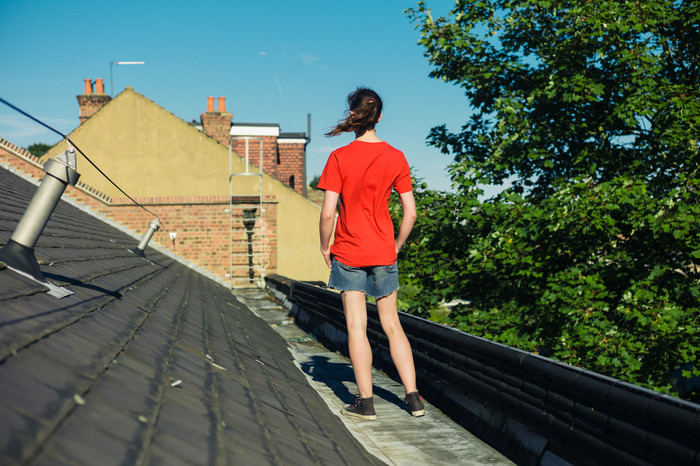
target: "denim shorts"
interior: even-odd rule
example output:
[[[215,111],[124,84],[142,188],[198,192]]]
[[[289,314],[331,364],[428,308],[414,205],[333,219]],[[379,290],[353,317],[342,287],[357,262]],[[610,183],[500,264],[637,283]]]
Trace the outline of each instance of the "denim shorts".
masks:
[[[336,259],[332,258],[331,272],[328,284],[329,288],[333,288],[341,291],[362,291],[368,295],[377,298],[388,296],[399,288],[398,277],[398,267],[396,262],[391,265],[381,266],[353,267],[343,264]]]

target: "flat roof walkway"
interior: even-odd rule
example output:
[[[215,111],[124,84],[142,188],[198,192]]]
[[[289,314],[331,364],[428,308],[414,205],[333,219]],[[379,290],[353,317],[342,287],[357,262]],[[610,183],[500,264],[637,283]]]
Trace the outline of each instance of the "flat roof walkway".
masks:
[[[255,289],[234,290],[235,296],[258,316],[267,322],[286,340],[297,365],[328,406],[342,421],[347,428],[368,451],[389,465],[430,464],[490,465],[512,465],[511,461],[456,423],[426,400],[426,416],[414,418],[403,408],[403,386],[379,371],[373,370],[375,405],[378,420],[372,421],[355,420],[339,414],[342,406],[351,402],[357,392],[350,360],[338,353],[331,352],[313,338],[296,326],[286,310],[274,300],[272,296],[263,290]]]

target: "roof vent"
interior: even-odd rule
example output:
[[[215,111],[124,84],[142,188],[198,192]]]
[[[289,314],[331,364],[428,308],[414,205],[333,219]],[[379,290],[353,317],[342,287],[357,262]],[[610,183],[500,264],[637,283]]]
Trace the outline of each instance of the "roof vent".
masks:
[[[38,281],[52,289],[53,285],[49,285],[41,271],[34,253],[34,247],[37,241],[59,201],[67,185],[75,185],[80,175],[76,170],[76,158],[74,148],[70,149],[47,161],[43,168],[46,174],[9,241],[0,251],[0,260],[6,263],[8,267]]]
[[[144,251],[148,244],[152,236],[159,228],[159,222],[157,217],[154,220],[150,222],[147,230],[144,234],[141,241],[136,248],[132,250],[132,252],[142,257],[145,257],[145,253]]]

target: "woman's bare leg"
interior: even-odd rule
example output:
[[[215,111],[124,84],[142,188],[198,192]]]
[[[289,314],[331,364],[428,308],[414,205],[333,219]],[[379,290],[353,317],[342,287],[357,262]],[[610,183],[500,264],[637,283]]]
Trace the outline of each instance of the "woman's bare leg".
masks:
[[[367,321],[366,298],[365,293],[361,291],[345,291],[341,294],[343,303],[347,325],[349,352],[359,393],[362,398],[372,397],[373,392],[371,368],[372,370],[372,354],[366,331],[367,327]]]
[[[397,290],[385,297],[377,299],[376,302],[382,327],[389,340],[391,357],[396,367],[407,394],[417,390],[414,362],[410,344],[399,321],[397,309]]]

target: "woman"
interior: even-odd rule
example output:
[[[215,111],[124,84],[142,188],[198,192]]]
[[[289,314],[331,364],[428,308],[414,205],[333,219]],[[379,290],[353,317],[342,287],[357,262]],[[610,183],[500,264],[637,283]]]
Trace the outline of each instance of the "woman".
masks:
[[[397,254],[409,236],[417,217],[411,182],[409,165],[401,152],[377,137],[375,126],[382,118],[382,101],[377,93],[368,88],[359,88],[347,97],[348,111],[345,118],[326,135],[334,136],[347,132],[354,132],[356,137],[353,142],[334,151],[330,156],[318,183],[318,188],[325,191],[320,221],[320,249],[331,272],[328,286],[340,290],[347,324],[349,351],[359,393],[353,404],[343,408],[342,414],[368,420],[377,419],[373,404],[372,367],[372,354],[366,331],[367,322],[366,293],[375,298],[382,327],[389,339],[391,355],[407,394],[404,400],[412,416],[423,416],[425,412],[416,384],[416,378],[411,348],[399,321],[397,307],[398,274]],[[389,198],[393,188],[398,192],[403,210],[403,217],[396,238],[388,207]],[[336,208],[340,199],[340,209],[332,247],[330,243]]]

